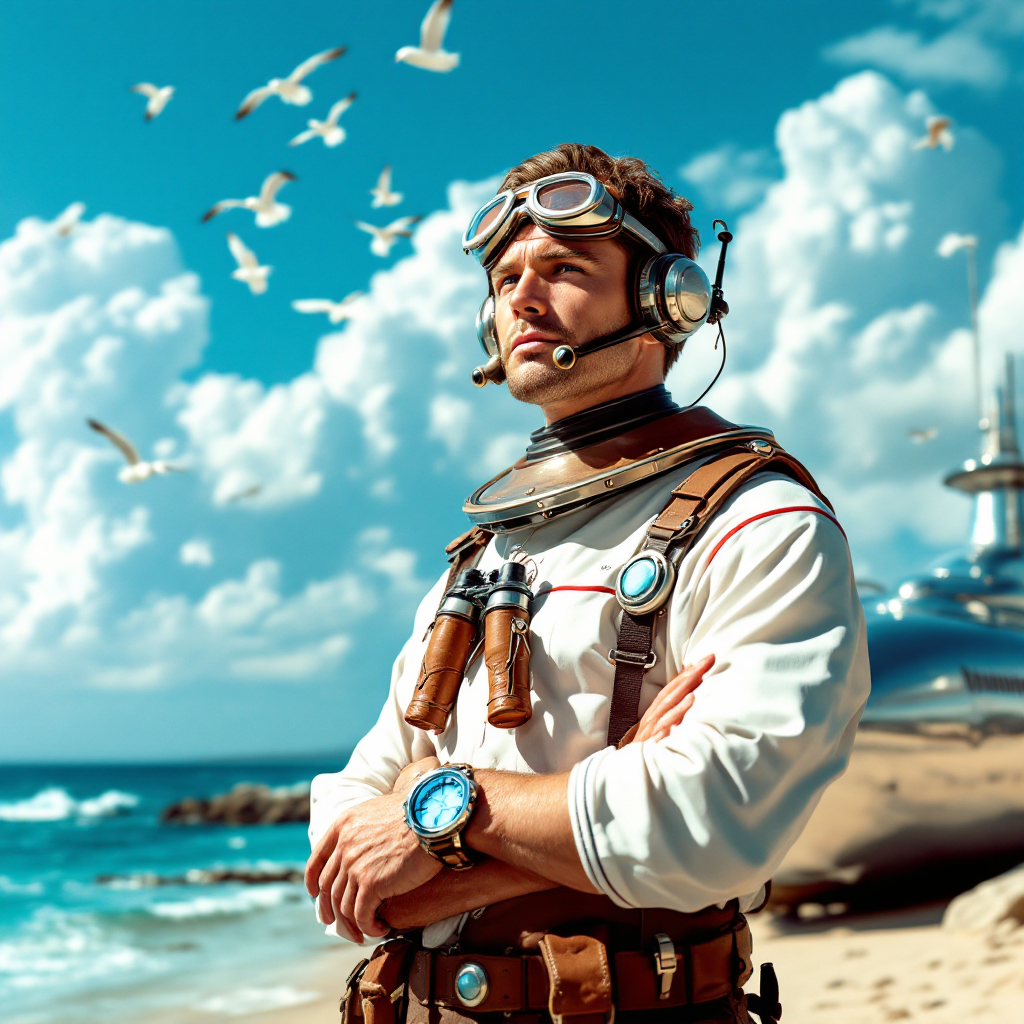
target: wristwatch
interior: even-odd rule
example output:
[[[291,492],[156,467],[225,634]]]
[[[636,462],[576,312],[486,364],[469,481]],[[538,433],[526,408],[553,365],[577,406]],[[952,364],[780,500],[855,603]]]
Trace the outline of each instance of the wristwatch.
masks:
[[[462,839],[462,832],[474,811],[477,797],[477,787],[473,777],[473,768],[464,764],[449,764],[429,772],[417,781],[408,795],[404,806],[407,825],[416,836],[425,851],[453,870],[464,870],[474,866],[475,861]]]

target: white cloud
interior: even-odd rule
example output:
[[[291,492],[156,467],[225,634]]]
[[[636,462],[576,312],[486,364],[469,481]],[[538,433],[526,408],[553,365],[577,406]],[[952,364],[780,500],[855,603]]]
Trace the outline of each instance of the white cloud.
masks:
[[[201,538],[194,538],[182,544],[179,550],[179,561],[184,565],[194,565],[202,567],[209,567],[214,563],[214,557],[212,547],[209,541]]]
[[[732,311],[725,324],[730,344],[730,364],[712,397],[713,406],[736,420],[770,425],[783,443],[808,463],[837,505],[858,556],[874,576],[888,577],[904,569],[902,537],[914,536],[921,545],[951,545],[963,540],[969,503],[940,485],[941,475],[975,450],[969,340],[963,267],[937,257],[935,245],[947,228],[992,226],[998,158],[986,143],[966,132],[952,161],[926,160],[910,146],[931,106],[922,93],[903,94],[877,73],[865,72],[846,79],[824,95],[782,115],[776,141],[784,176],[769,187],[761,204],[737,220],[725,289]],[[1019,285],[1022,258],[1016,246],[1001,253],[984,301],[986,346],[1024,347],[1010,327],[1022,314]],[[941,426],[940,443],[911,445],[907,429]],[[670,383],[680,395],[693,392],[692,373],[685,357]],[[716,253],[712,248],[702,258],[712,267]]]
[[[926,84],[960,84],[984,88],[994,88],[1003,84],[1008,76],[1008,68],[1002,53],[971,31],[955,29],[926,42],[917,31],[902,30],[892,26],[883,26],[844,40],[826,49],[825,58],[844,65],[870,65],[898,75],[912,82]]]
[[[697,186],[709,204],[734,209],[746,208],[761,200],[769,185],[780,177],[776,158],[765,149],[741,150],[733,144],[725,144],[691,159],[679,172],[684,180]]]

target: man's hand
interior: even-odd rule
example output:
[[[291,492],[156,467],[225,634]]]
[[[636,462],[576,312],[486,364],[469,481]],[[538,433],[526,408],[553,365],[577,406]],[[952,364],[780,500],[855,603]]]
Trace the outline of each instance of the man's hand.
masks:
[[[636,733],[630,742],[655,741],[665,738],[673,727],[681,722],[694,702],[694,692],[715,662],[715,656],[711,653],[691,666],[687,666],[673,679],[665,685],[642,717]]]
[[[377,910],[383,899],[415,889],[431,879],[441,868],[441,864],[423,850],[405,822],[403,806],[406,794],[418,776],[439,765],[435,758],[429,758],[407,767],[396,781],[396,790],[391,794],[372,799],[347,810],[337,818],[317,845],[306,865],[305,882],[310,896],[316,898],[320,917],[324,924],[337,923],[339,930],[357,943],[362,943],[364,936],[379,937],[389,930],[388,924],[377,917]]]

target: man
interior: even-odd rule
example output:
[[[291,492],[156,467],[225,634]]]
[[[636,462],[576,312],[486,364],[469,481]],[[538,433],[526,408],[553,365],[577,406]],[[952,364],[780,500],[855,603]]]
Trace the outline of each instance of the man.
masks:
[[[547,424],[512,471],[476,493],[466,507],[480,526],[450,548],[457,568],[498,569],[512,555],[535,566],[529,641],[532,717],[514,730],[489,724],[488,658],[470,658],[456,698],[426,700],[441,716],[438,733],[411,726],[410,702],[430,680],[431,624],[453,578],[443,577],[422,602],[380,718],[342,772],[314,779],[306,881],[322,921],[356,942],[402,930],[353,982],[347,1006],[369,1020],[456,1021],[480,1020],[598,1024],[603,1020],[747,1021],[748,934],[743,914],[766,900],[766,884],[828,785],[844,770],[869,685],[865,632],[844,535],[812,479],[762,431],[736,428],[703,409],[679,410],[662,385],[684,339],[705,317],[689,203],[674,194],[639,160],[611,158],[593,146],[562,145],[511,170],[500,197],[473,219],[464,244],[485,266],[490,295],[480,318],[492,359],[476,376],[506,383],[513,398],[540,406]],[[437,838],[418,808],[435,799],[434,825],[456,792],[449,833]],[[750,1004],[765,1022],[778,1016],[773,995]]]

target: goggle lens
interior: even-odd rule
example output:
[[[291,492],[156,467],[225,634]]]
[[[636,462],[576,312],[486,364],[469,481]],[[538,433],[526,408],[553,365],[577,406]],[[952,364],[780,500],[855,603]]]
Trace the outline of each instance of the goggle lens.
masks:
[[[474,219],[467,232],[467,239],[473,240],[487,235],[502,217],[506,206],[506,197],[499,196],[488,206],[483,208]]]
[[[571,210],[581,207],[587,203],[591,195],[591,187],[589,183],[582,181],[569,181],[567,182],[555,182],[543,186],[537,190],[535,202],[543,209],[555,212],[562,212]]]

